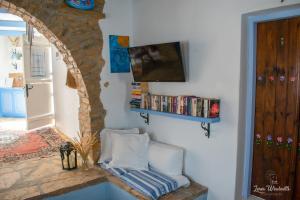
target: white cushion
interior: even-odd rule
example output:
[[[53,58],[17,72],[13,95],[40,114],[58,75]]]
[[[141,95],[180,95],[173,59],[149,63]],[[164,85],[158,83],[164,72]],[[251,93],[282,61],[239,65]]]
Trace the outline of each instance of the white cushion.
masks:
[[[112,160],[109,164],[109,167],[113,167],[124,168],[139,170],[148,170],[148,154],[149,140],[150,142],[149,136],[147,133],[139,135],[135,134],[111,134],[112,142]]]
[[[188,178],[182,175],[179,175],[175,176],[171,176],[171,178],[173,178],[177,183],[178,188],[182,187],[186,187],[190,186],[190,182]]]
[[[175,146],[157,142],[151,141],[149,145],[149,150],[148,154],[149,162],[150,167],[157,171],[170,176],[175,176],[182,175],[184,150],[182,148]]]
[[[125,129],[121,130],[117,129],[103,129],[100,134],[101,144],[101,153],[100,158],[98,162],[101,163],[105,161],[113,159],[112,158],[112,149],[111,138],[111,134],[132,134],[139,134],[139,129],[137,128],[133,128],[131,129]]]

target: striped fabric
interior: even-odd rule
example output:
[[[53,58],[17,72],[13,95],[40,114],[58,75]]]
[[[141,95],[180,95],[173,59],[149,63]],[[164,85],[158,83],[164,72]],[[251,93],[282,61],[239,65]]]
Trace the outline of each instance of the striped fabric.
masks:
[[[118,177],[131,187],[138,191],[154,200],[158,199],[161,196],[171,192],[177,189],[178,189],[178,187],[177,182],[173,179],[167,176],[155,171],[150,169],[149,171],[145,170],[134,170],[119,168],[112,168],[108,167],[108,162],[101,163],[101,167],[108,171],[110,173]]]

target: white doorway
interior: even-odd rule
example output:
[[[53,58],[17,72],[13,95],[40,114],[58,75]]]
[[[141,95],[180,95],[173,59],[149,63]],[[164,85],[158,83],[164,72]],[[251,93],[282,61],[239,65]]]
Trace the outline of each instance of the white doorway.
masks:
[[[6,53],[7,64],[0,63],[0,91],[2,87],[19,92],[14,96],[6,95],[3,101],[7,102],[2,106],[7,113],[1,116],[1,91],[0,94],[0,128],[18,127],[17,129],[30,130],[46,126],[54,126],[59,129],[64,133],[72,137],[79,131],[79,121],[78,117],[79,103],[79,98],[76,89],[72,89],[66,86],[67,68],[62,56],[56,48],[41,34],[35,28],[29,28],[21,18],[8,13],[4,10],[0,10],[0,37],[10,37],[14,40],[18,39],[18,45],[12,49],[17,49],[17,53],[21,54],[20,58],[13,62],[11,60],[10,50],[6,47],[1,48],[4,43],[0,41],[0,60],[2,61],[1,55],[4,55],[2,48]],[[1,68],[8,66],[9,70],[14,72],[12,77],[7,73],[5,80],[1,78]],[[19,84],[14,86],[13,81],[19,80]],[[17,69],[14,69],[15,63],[17,61]],[[10,46],[12,42],[6,39]],[[16,110],[20,113],[11,112]],[[12,106],[8,104],[15,102]],[[1,83],[4,82],[4,87]]]
[[[27,130],[35,129],[46,126],[54,126],[54,111],[53,88],[53,82],[51,56],[51,49],[49,41],[43,36],[39,34],[40,35],[32,37],[32,42],[27,41],[25,34],[23,37],[24,70],[24,78],[25,102],[27,114],[26,116],[27,122]]]
[[[76,89],[67,87],[66,82],[68,70],[62,56],[54,46],[42,35],[32,27],[28,27],[22,19],[13,15],[6,13],[1,13],[0,9],[0,161],[9,161],[27,158],[37,155],[45,155],[42,153],[51,153],[53,148],[57,150],[62,141],[62,133],[69,137],[74,137],[79,130],[79,121],[78,117],[79,105],[79,97]],[[6,58],[1,58],[2,55],[6,55]],[[48,150],[43,149],[45,146]]]
[[[51,49],[50,42],[36,30],[28,26],[21,18],[11,14],[6,13],[1,10],[0,15],[0,100],[0,130],[7,130],[26,131],[46,126],[51,126],[55,125],[54,118],[53,83]]]

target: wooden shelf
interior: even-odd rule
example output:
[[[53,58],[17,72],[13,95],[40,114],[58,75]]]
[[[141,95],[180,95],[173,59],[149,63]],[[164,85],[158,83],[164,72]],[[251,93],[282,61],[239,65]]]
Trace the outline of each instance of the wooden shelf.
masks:
[[[208,138],[210,135],[210,124],[212,123],[216,123],[220,122],[220,118],[209,118],[197,117],[186,115],[182,115],[174,113],[164,112],[150,110],[144,109],[130,108],[131,111],[140,113],[140,116],[145,119],[145,123],[149,124],[149,114],[164,116],[169,117],[186,120],[198,122],[201,122],[201,127],[206,131],[205,134]],[[206,123],[206,127],[205,125]]]

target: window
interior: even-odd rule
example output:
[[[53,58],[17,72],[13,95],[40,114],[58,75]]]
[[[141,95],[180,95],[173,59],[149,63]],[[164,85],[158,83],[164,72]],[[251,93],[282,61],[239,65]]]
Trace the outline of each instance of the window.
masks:
[[[31,77],[36,78],[46,78],[47,76],[48,63],[47,62],[47,53],[46,48],[42,48],[32,47],[31,52],[31,68],[30,74],[31,72]]]

